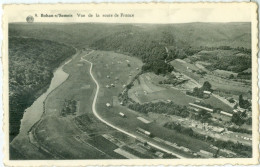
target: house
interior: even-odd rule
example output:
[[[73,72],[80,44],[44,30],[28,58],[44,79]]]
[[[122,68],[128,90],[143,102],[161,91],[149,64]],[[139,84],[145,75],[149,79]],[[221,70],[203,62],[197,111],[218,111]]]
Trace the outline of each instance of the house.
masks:
[[[122,117],[125,117],[125,114],[121,112],[118,114]]]
[[[162,152],[158,151],[156,151],[155,155],[161,158],[162,158],[164,154]]]
[[[235,110],[232,111],[235,113],[237,113],[239,111],[235,109]]]
[[[203,94],[204,98],[209,98],[212,93],[213,92],[207,91],[203,91]]]
[[[205,157],[210,156],[208,157],[213,157],[213,153],[207,152],[209,151],[201,150],[200,149],[200,153],[202,153],[202,154],[207,156]]]
[[[167,103],[170,103],[172,101],[169,99],[168,98]]]
[[[214,127],[213,126],[212,131],[219,133],[221,133],[225,131],[225,129],[220,127]]]

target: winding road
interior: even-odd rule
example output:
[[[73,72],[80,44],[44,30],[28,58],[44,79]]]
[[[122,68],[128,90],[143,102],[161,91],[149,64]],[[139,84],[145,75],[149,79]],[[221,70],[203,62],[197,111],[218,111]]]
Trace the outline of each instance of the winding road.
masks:
[[[99,92],[100,87],[99,84],[93,75],[92,71],[93,65],[93,63],[87,60],[82,57],[81,56],[81,60],[90,63],[90,74],[92,78],[95,83],[97,88],[95,94],[92,105],[92,110],[95,116],[101,121],[107,125],[127,135],[135,139],[139,138],[137,136],[122,129],[110,123],[105,120],[97,113],[96,108],[97,97]],[[148,142],[146,143],[162,151],[166,152],[175,156],[179,158],[186,158],[182,156],[162,147],[154,143],[146,141]],[[86,55],[84,57],[93,53],[95,51],[93,50]]]

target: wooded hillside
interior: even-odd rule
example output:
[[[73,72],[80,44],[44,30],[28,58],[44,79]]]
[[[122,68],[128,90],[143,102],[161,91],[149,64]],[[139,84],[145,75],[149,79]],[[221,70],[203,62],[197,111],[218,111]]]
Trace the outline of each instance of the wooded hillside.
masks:
[[[53,70],[57,67],[66,59],[76,53],[74,48],[58,43],[45,40],[41,40],[30,38],[22,38],[10,37],[9,40],[9,101],[10,137],[10,142],[19,132],[20,126],[20,122],[23,115],[25,109],[30,106],[35,99],[42,93],[46,90],[53,76]]]

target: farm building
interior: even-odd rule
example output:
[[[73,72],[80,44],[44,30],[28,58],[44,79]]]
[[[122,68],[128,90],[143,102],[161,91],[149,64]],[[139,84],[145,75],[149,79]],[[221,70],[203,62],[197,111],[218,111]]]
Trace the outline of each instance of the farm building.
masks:
[[[203,94],[204,98],[209,98],[212,93],[213,92],[207,91],[203,91]]]
[[[199,156],[200,154],[206,157],[213,157],[213,153],[208,152],[204,150],[200,150],[199,154],[200,152]]]
[[[232,117],[234,115],[223,111],[220,111],[220,115],[221,114]]]
[[[147,145],[147,142],[144,140],[140,138],[136,138],[136,142],[139,142],[143,144],[143,145]]]
[[[118,114],[122,117],[125,117],[125,114],[121,112]]]
[[[189,105],[197,108],[205,110],[211,112],[213,112],[213,109],[212,109],[198,105],[197,104],[189,103]]]
[[[212,131],[219,133],[221,133],[225,131],[225,129],[220,127],[214,127],[213,126]]]
[[[168,98],[167,103],[173,102],[169,99]]]
[[[163,157],[164,153],[160,152],[161,151],[157,151],[156,150],[155,155],[161,158]]]
[[[148,131],[145,130],[141,128],[136,128],[136,131],[150,137],[152,134]]]

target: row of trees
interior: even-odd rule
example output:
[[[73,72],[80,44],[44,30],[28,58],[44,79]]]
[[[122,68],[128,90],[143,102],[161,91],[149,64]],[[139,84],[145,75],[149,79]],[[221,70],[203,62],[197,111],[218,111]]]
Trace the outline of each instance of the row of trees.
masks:
[[[210,65],[206,66],[207,69],[211,71],[213,71],[217,69],[235,72],[237,73],[241,73],[240,76],[242,73],[243,71],[248,69],[251,68],[251,55],[247,54],[248,55],[238,56],[236,54],[226,55],[216,55],[206,54],[202,54],[199,58],[200,61],[205,61],[211,63]],[[241,63],[242,62],[244,63]]]
[[[137,103],[131,104],[128,106],[129,108],[138,112],[146,114],[149,112],[157,113],[161,114],[176,115],[184,118],[188,117],[190,113],[189,112],[187,107],[186,106],[182,106],[174,104],[173,102],[167,103],[162,102],[159,102],[155,103],[149,103],[141,104]]]
[[[230,50],[239,51],[246,54],[251,54],[251,49],[246,48],[242,47],[238,47],[224,46],[213,47],[201,46],[200,49],[212,51],[213,50]]]

